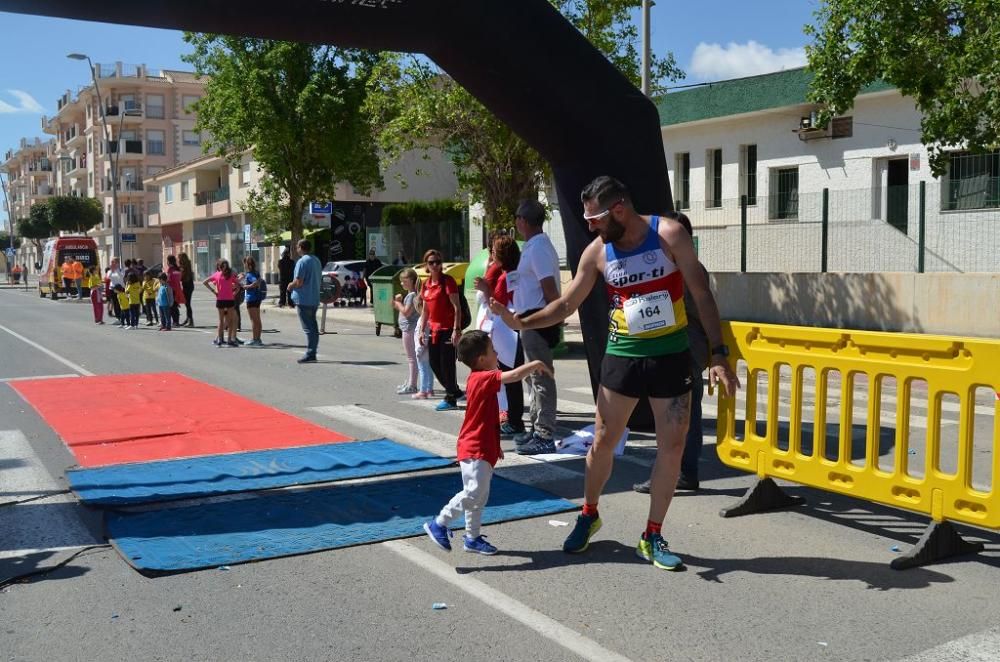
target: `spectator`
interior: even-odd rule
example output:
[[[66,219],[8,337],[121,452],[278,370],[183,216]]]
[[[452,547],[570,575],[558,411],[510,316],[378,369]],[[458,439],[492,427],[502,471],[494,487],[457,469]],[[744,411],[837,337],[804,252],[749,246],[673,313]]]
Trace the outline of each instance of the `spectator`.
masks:
[[[294,308],[294,302],[292,302],[288,296],[288,287],[293,279],[293,273],[295,265],[295,261],[290,258],[288,248],[282,249],[282,255],[278,263],[279,273],[279,299],[278,304],[280,308],[286,307],[286,303]]]
[[[181,281],[181,271],[178,265],[176,256],[170,254],[167,259],[168,265],[167,273],[168,277],[168,281],[173,291],[174,299],[171,309],[172,326],[179,326],[180,317],[179,306],[186,302]]]
[[[319,333],[316,315],[319,304],[320,287],[322,275],[322,266],[317,258],[311,254],[312,246],[308,240],[302,238],[297,245],[297,250],[300,256],[293,273],[294,278],[288,286],[292,302],[296,305],[301,325],[307,340],[307,347],[305,355],[299,359],[297,363],[313,363],[317,361]]]
[[[186,253],[183,252],[178,255],[178,261],[181,272],[181,278],[182,292],[184,296],[184,303],[186,311],[186,319],[179,325],[190,327],[194,326],[193,318],[192,303],[193,292],[195,287],[194,280],[193,266],[190,259]]]
[[[252,327],[252,339],[248,346],[263,346],[261,338],[262,330],[260,307],[266,293],[266,286],[261,278],[254,257],[246,256],[243,261],[245,270],[242,285],[245,292],[245,301]]]
[[[416,307],[416,302],[419,296],[418,288],[419,280],[417,273],[411,268],[406,268],[400,276],[400,281],[405,291],[405,296],[399,293],[394,297],[393,306],[398,312],[398,322],[402,335],[402,340],[408,363],[408,380],[398,387],[397,394],[413,394],[418,393],[417,383],[418,369],[415,334],[419,313]]]
[[[235,296],[239,285],[237,277],[226,260],[218,260],[216,272],[203,281],[203,285],[215,295],[218,314],[217,337],[213,344],[219,347],[226,345],[238,347],[236,340],[236,326],[235,317],[232,313],[235,306]],[[177,288],[171,287],[176,297]],[[228,340],[224,338],[224,334],[228,334]]]
[[[376,255],[376,251],[373,247],[369,252],[368,257],[365,262],[363,276],[367,295],[362,293],[362,305],[365,305],[366,301],[370,302],[373,306],[374,300],[373,294],[374,290],[371,283],[371,277],[383,264]]]
[[[74,258],[72,261],[72,275],[75,292],[75,298],[82,299],[83,287],[83,281],[85,274],[84,265]]]
[[[67,255],[64,259],[64,261],[59,269],[59,275],[56,279],[56,288],[59,287],[60,280],[65,294],[68,298],[74,283],[72,258]]]
[[[456,347],[461,334],[459,327],[461,316],[458,287],[454,278],[443,273],[443,260],[440,251],[429,249],[423,257],[429,274],[421,293],[423,307],[417,327],[420,342],[427,343],[430,362],[433,372],[445,390],[444,399],[435,407],[439,411],[457,409],[457,400],[462,394],[456,382]],[[424,338],[423,329],[429,329],[429,338]]]
[[[405,255],[402,250],[398,250],[395,258],[393,261],[393,266],[407,266],[408,262]]]

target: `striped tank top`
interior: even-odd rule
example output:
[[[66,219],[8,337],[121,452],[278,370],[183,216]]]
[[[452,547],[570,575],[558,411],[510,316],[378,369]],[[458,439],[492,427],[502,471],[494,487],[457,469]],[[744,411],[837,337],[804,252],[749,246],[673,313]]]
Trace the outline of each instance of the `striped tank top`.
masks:
[[[659,216],[651,216],[648,235],[640,246],[630,251],[622,251],[610,243],[605,245],[606,259],[604,274],[609,301],[609,333],[606,353],[626,357],[651,357],[675,353],[688,349],[687,321],[683,297],[684,287],[682,274],[661,247],[658,234]]]

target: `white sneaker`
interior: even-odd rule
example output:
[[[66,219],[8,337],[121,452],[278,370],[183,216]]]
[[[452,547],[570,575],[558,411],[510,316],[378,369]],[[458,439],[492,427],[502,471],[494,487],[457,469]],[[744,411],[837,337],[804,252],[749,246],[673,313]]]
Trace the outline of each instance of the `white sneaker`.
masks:
[[[397,388],[396,394],[401,395],[405,395],[417,393],[417,388],[414,386],[406,385],[402,385]]]

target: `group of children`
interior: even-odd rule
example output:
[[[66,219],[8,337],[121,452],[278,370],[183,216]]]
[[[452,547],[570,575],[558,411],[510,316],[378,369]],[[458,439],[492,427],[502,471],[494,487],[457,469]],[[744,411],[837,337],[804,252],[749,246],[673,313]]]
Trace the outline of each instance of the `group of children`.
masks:
[[[91,266],[84,280],[85,287],[89,288],[95,324],[104,325],[105,297],[115,297],[116,306],[109,306],[109,313],[113,310],[116,314],[118,328],[133,330],[138,328],[141,313],[146,315],[146,326],[153,326],[159,323],[159,331],[170,331],[172,327],[172,315],[171,310],[174,304],[174,294],[166,273],[161,273],[158,277],[146,271],[140,280],[139,274],[130,272],[123,276],[124,283],[111,284],[110,276],[102,279],[97,266]]]

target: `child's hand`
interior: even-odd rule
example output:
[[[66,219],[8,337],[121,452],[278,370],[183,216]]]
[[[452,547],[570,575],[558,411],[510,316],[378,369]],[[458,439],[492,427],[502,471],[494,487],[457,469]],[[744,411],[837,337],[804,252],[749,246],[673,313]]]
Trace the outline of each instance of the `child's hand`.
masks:
[[[498,459],[504,459],[504,453],[502,449],[502,447],[500,450]]]
[[[554,377],[553,370],[549,368],[546,364],[538,360],[531,362],[534,364],[531,370],[532,374],[543,374],[551,378]]]
[[[394,295],[394,301],[401,302],[403,299],[403,295],[398,293]]]

